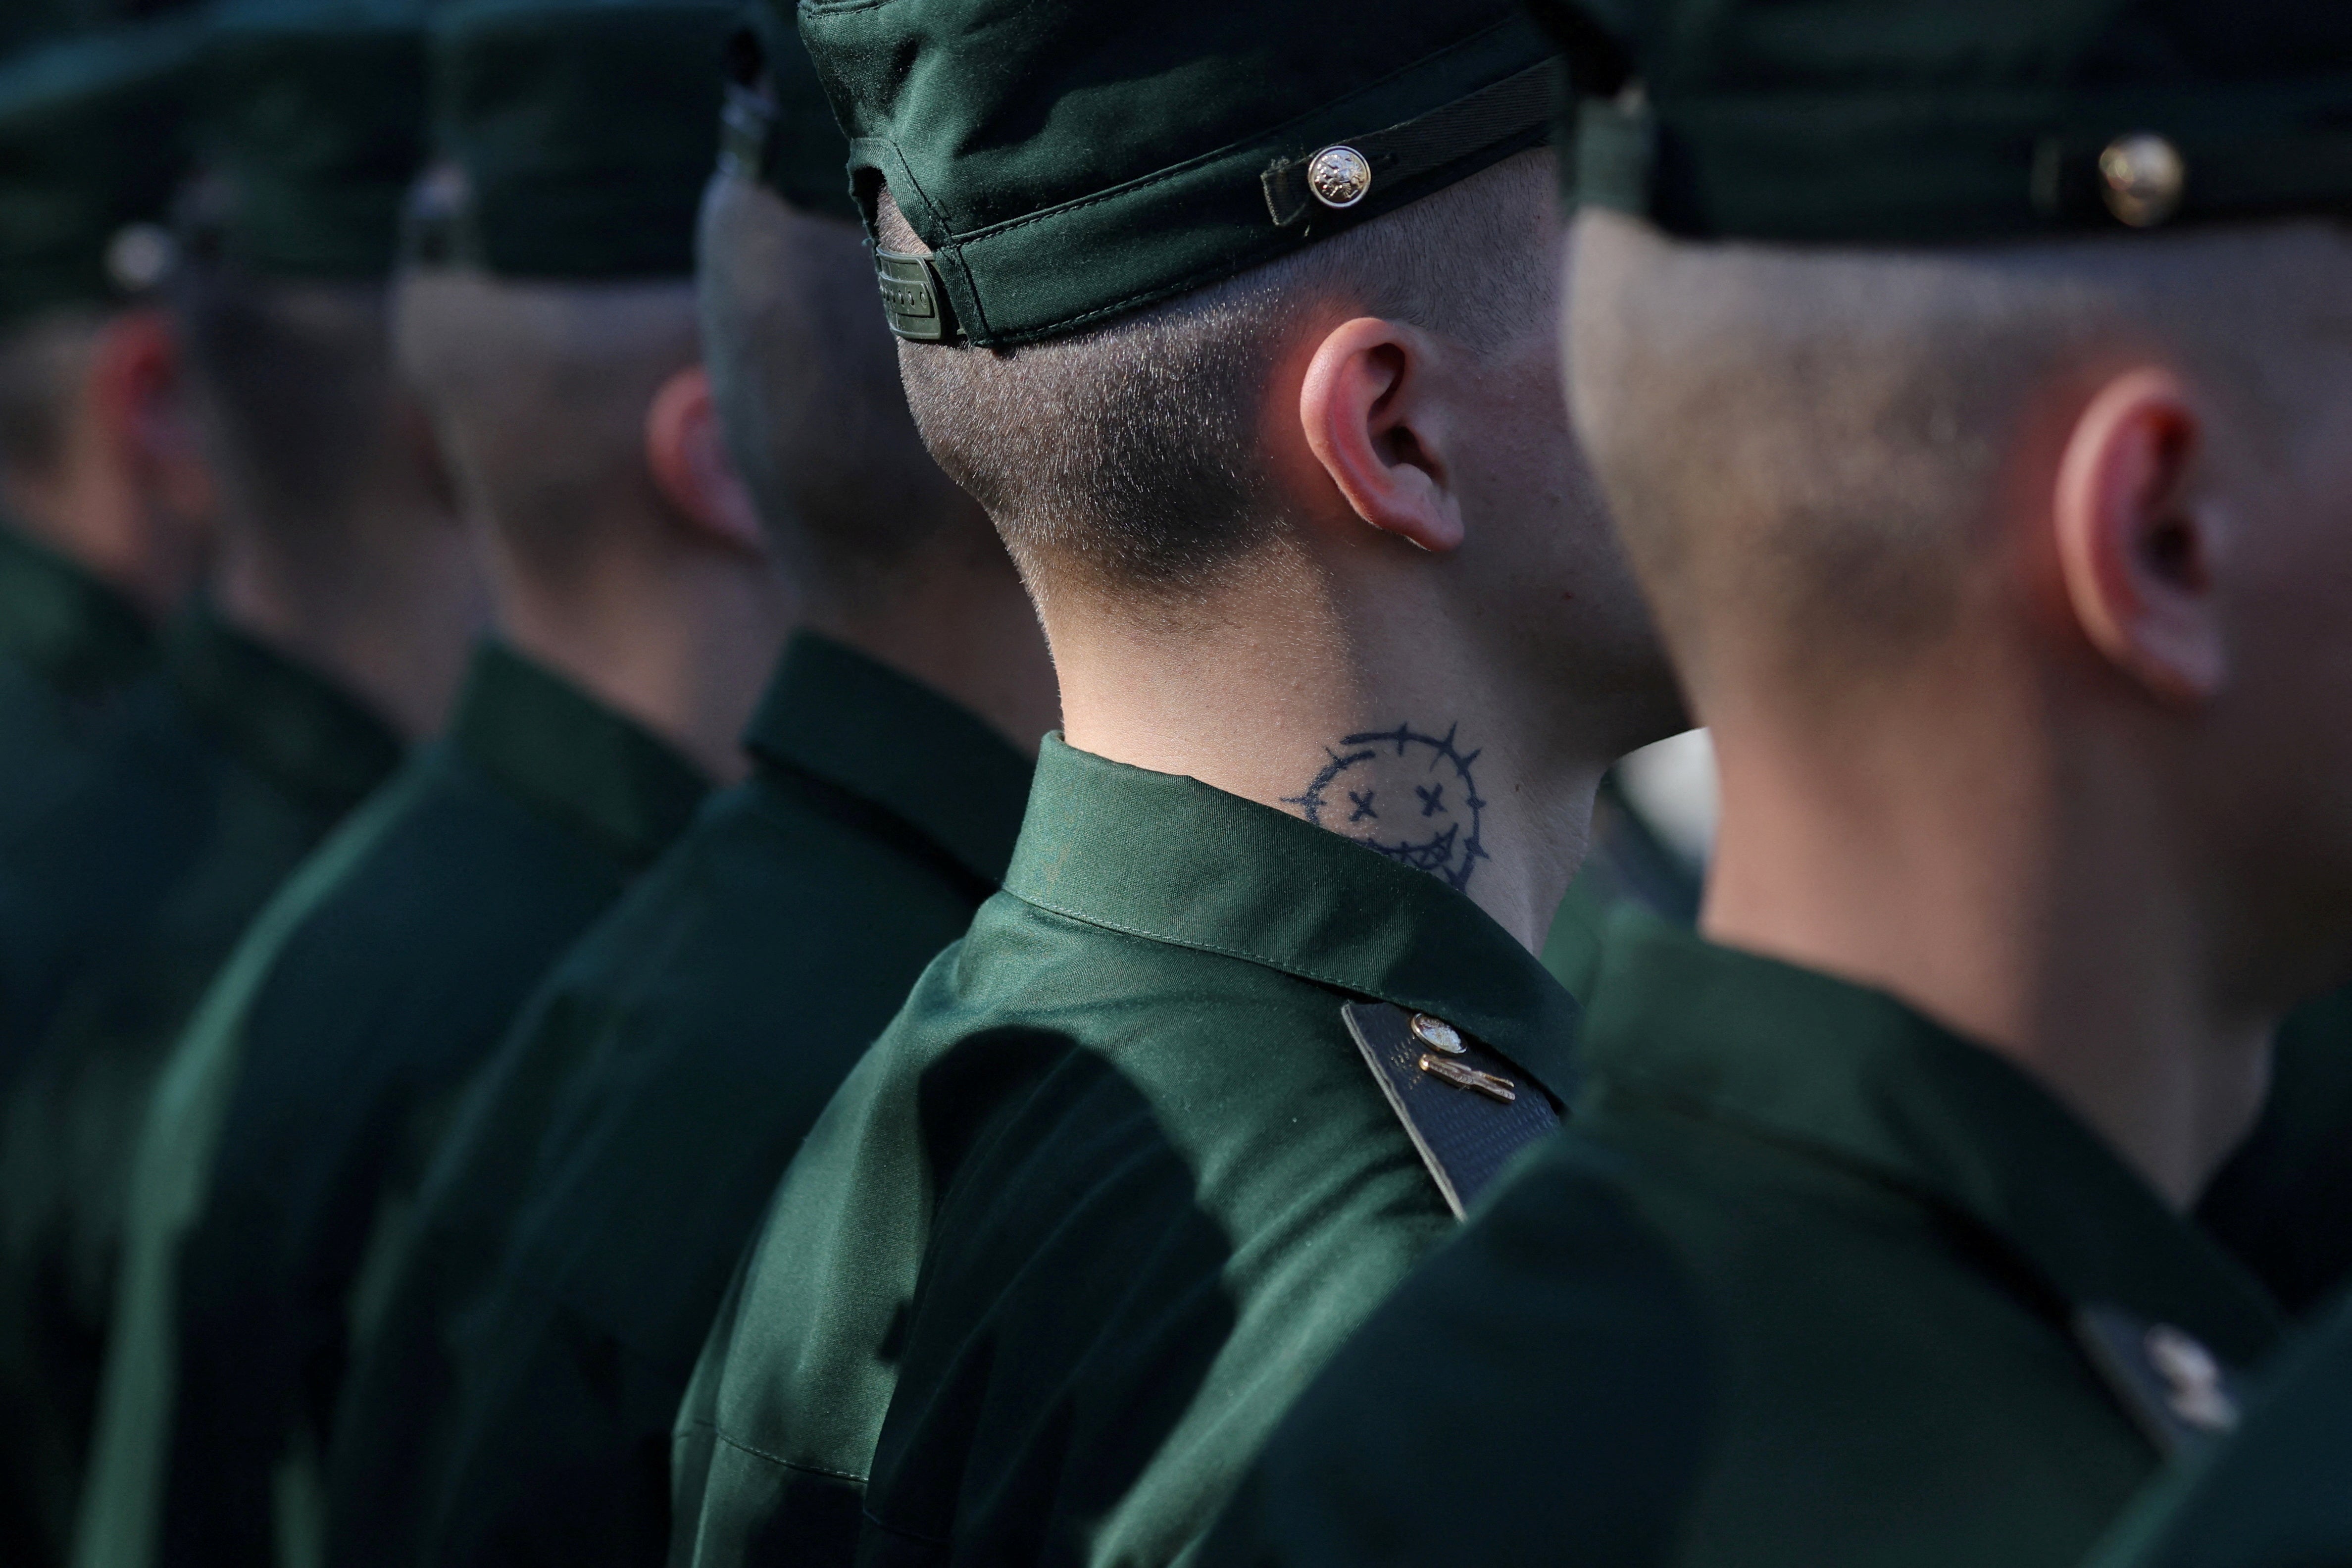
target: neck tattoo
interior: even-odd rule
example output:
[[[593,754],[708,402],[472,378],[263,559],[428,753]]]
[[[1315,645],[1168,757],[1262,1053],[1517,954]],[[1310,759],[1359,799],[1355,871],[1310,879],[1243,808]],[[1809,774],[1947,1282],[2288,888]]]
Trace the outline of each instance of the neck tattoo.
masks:
[[[1483,752],[1464,752],[1456,746],[1457,723],[1439,737],[1402,723],[1392,730],[1349,734],[1326,749],[1328,761],[1301,794],[1282,800],[1297,809],[1309,824],[1333,831],[1400,863],[1438,876],[1457,890],[1465,892],[1479,861],[1490,858],[1479,837],[1484,801],[1477,794],[1471,768]]]

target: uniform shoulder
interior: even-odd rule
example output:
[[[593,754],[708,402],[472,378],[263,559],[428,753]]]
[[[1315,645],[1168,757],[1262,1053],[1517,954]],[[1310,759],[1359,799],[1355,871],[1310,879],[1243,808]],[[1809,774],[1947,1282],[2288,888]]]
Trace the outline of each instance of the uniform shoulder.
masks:
[[[1646,1563],[1664,1560],[1700,1470],[1715,1397],[1710,1338],[1699,1297],[1669,1247],[1627,1201],[1612,1152],[1564,1132],[1548,1143],[1374,1312],[1301,1396],[1265,1446],[1196,1559],[1201,1568],[1475,1561],[1486,1564],[1550,1563],[1572,1540],[1579,1563]]]

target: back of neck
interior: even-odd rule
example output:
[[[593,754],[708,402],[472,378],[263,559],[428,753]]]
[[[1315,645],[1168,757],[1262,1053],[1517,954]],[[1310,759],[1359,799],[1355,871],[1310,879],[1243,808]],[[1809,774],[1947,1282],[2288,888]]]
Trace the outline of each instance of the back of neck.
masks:
[[[857,649],[948,697],[988,722],[1024,755],[1034,757],[1042,736],[1061,722],[1061,706],[1053,662],[1032,604],[993,533],[974,532],[969,541],[944,543],[875,582],[813,589],[804,606],[808,627]]]
[[[1701,927],[1709,938],[1884,990],[2033,1075],[2175,1205],[2186,1206],[2249,1126],[2263,1094],[2269,1022],[2227,1006],[2212,924],[2154,799],[2127,788],[2128,770],[2035,744],[2016,725],[1979,732],[1961,703],[1913,703],[1910,720],[1889,714],[1839,734],[1779,732],[1749,705],[1726,703],[1714,732],[1723,781],[1722,815]]]
[[[497,619],[502,634],[515,647],[677,747],[714,780],[734,783],[750,769],[740,739],[794,618],[794,600],[782,576],[761,559],[685,547],[618,552],[586,549],[560,580],[543,576],[509,559],[497,570]]]
[[[1475,647],[1407,613],[1353,617],[1302,574],[1272,564],[1214,607],[1190,606],[1164,625],[1046,597],[1046,618],[1061,678],[1067,739],[1075,746],[1142,768],[1184,775],[1305,819],[1448,881],[1536,952],[1587,848],[1594,789],[1622,744],[1622,737],[1584,730],[1559,700],[1526,695],[1507,674],[1486,668]]]
[[[433,734],[444,723],[488,605],[469,541],[461,526],[436,509],[368,508],[305,539],[294,531],[225,521],[210,587],[215,607],[230,624],[343,687],[411,742]]]

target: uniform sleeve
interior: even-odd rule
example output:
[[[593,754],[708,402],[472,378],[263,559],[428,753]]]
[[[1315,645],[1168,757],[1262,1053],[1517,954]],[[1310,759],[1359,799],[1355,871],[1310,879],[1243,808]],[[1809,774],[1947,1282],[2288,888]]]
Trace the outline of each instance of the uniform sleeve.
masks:
[[[1567,1151],[1562,1141],[1423,1266],[1337,1354],[1277,1428],[1207,1538],[1186,1557],[1186,1568],[1368,1568],[1377,1565],[1652,1565],[1669,1557],[1700,1476],[1713,1395],[1708,1340],[1698,1300],[1662,1241]]]

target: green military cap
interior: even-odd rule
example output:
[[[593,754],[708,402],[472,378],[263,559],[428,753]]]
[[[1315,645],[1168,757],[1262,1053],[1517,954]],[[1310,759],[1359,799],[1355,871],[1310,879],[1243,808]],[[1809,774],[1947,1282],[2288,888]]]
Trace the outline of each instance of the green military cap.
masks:
[[[425,0],[227,0],[212,16],[197,76],[194,136],[206,177],[203,200],[190,215],[196,237],[257,273],[293,278],[365,279],[386,274],[396,257],[403,200],[424,160],[426,141]]]
[[[855,219],[858,211],[849,194],[847,144],[790,16],[754,0],[730,42],[721,163],[732,172],[762,184],[791,205],[814,213]]]
[[[1637,214],[1683,236],[1875,244],[1942,243],[2352,209],[2352,5],[2297,0],[1533,0],[1547,22],[1585,29],[1598,19],[1623,47],[1613,68],[1622,89],[1584,103],[1576,115],[1575,195],[1581,202]]]
[[[431,29],[436,153],[463,174],[446,232],[456,255],[500,275],[538,278],[680,277],[692,272],[695,213],[718,146],[724,48],[738,15],[733,0],[466,0],[436,14]],[[419,247],[431,254],[431,233],[419,232]],[[436,215],[420,214],[428,232]]]
[[[170,250],[160,226],[184,167],[184,91],[195,34],[188,23],[166,19],[60,39],[36,47],[0,68],[0,324],[62,305],[107,302],[158,281]]]
[[[887,310],[899,335],[1003,346],[1065,334],[1224,279],[1417,199],[1540,141],[1551,105],[1551,47],[1510,0],[1273,0],[1209,5],[1175,0],[804,0],[800,31],[850,139],[852,181],[868,216],[882,183],[932,254],[926,259],[877,252]]]

